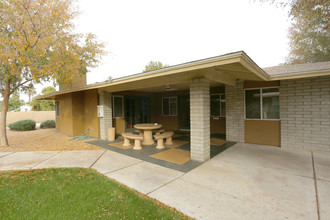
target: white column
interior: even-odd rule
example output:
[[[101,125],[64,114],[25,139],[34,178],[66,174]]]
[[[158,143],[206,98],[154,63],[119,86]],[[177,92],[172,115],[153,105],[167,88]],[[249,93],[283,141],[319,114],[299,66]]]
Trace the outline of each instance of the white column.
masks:
[[[238,82],[236,86],[236,87],[231,86],[227,85],[225,86],[226,102],[226,140],[228,141],[239,142],[245,142],[245,131],[244,108],[244,86],[243,82]]]
[[[107,140],[108,138],[108,128],[111,128],[112,126],[112,98],[111,93],[107,92],[103,92],[99,94],[99,104],[104,106],[103,107],[104,115],[101,119],[100,117],[100,138],[104,140]]]
[[[204,161],[210,158],[210,94],[209,81],[203,77],[199,79],[193,79],[190,84],[190,112],[191,146],[191,159],[198,161]]]

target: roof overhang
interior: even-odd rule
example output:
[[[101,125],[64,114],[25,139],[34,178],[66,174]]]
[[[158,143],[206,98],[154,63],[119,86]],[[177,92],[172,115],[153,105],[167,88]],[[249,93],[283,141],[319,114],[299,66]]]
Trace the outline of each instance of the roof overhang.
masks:
[[[325,76],[330,74],[330,70],[328,69],[324,69],[326,70],[311,71],[307,71],[294,73],[286,74],[279,74],[270,76],[269,80],[275,81],[278,80],[283,80],[294,79],[301,78],[314,77]]]
[[[49,99],[53,99],[57,96],[69,93],[87,90],[96,89],[100,92],[104,91],[115,92],[131,90],[135,90],[178,83],[189,83],[192,79],[204,77],[212,81],[233,86],[235,86],[237,80],[243,80],[266,81],[270,79],[269,75],[263,70],[243,51],[232,53],[206,59],[190,62],[161,69],[115,79],[108,81],[65,90],[47,94],[45,95],[34,97],[35,100]]]

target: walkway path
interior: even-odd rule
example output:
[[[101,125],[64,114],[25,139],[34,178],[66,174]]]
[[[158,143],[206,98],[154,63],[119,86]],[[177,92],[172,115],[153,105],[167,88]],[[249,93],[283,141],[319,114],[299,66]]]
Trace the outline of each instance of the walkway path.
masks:
[[[33,169],[56,167],[90,167],[111,178],[179,210],[192,217],[200,219],[328,219],[330,215],[330,159],[330,153],[313,153],[306,151],[286,151],[273,147],[239,143],[223,152],[190,172],[185,173],[160,166],[108,150],[72,151],[19,152],[15,153],[0,152],[0,170]]]

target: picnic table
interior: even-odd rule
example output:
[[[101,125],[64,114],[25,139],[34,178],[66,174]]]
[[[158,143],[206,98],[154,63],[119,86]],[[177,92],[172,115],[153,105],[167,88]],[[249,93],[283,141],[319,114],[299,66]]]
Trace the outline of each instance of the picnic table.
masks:
[[[142,143],[144,145],[151,145],[155,143],[152,137],[152,130],[158,129],[162,127],[162,125],[157,123],[143,123],[141,124],[136,124],[135,123],[134,128],[139,129],[145,131],[143,132],[144,136],[144,139]]]

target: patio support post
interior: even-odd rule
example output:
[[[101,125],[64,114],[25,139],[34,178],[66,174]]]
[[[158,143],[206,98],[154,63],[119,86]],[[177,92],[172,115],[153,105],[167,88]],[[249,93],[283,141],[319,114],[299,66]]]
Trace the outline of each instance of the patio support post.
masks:
[[[99,105],[103,105],[103,117],[100,118],[100,138],[104,140],[107,140],[108,138],[108,128],[111,128],[112,126],[112,94],[108,92],[103,92],[99,94]]]
[[[244,108],[244,83],[242,82],[238,82],[236,86],[231,86],[227,85],[225,86],[226,100],[226,141],[241,142],[245,142],[245,126],[244,113],[245,115]]]
[[[191,133],[190,137],[191,141],[191,159],[198,161],[204,161],[210,158],[210,92],[209,81],[203,77],[198,79],[193,79],[190,83],[190,125]]]

